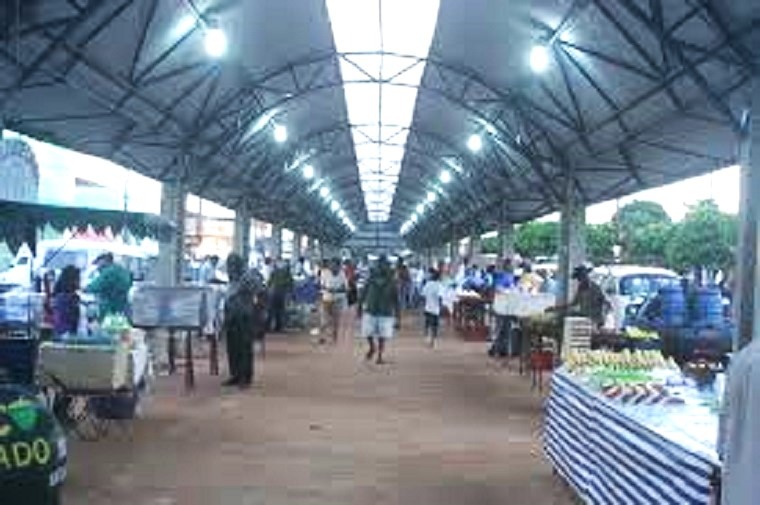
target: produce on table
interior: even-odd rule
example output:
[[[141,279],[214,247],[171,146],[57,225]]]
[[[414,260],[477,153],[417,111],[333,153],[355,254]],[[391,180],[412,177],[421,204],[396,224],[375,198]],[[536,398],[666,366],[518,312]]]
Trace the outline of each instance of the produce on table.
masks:
[[[616,370],[628,370],[679,369],[673,359],[666,359],[659,350],[639,350],[631,351],[626,349],[619,353],[603,350],[571,350],[565,357],[564,362],[568,370],[572,373],[580,372],[600,367],[604,367]]]
[[[637,327],[627,327],[625,330],[626,336],[631,339],[638,340],[659,340],[659,334],[655,331],[645,329]]]

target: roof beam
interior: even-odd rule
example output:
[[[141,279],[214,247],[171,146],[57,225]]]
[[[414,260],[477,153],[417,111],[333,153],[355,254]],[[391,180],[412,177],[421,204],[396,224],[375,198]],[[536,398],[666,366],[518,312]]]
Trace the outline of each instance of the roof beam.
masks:
[[[694,62],[688,60],[683,53],[681,47],[669,36],[650,18],[646,14],[633,0],[619,0],[622,5],[635,17],[666,44],[678,62],[685,70],[692,80],[702,91],[714,107],[725,116],[734,131],[739,133],[739,120],[734,114],[729,105],[722,100],[710,86],[704,76],[698,71]],[[732,40],[729,34],[725,34],[724,39],[726,44],[730,45]]]

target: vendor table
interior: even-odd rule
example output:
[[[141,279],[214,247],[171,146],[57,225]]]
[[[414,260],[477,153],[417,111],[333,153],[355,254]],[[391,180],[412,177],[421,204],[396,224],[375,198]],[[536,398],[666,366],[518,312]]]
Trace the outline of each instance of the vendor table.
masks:
[[[596,505],[641,504],[706,505],[710,503],[711,477],[719,464],[715,448],[718,428],[717,416],[707,408],[688,401],[684,406],[628,406],[605,399],[575,377],[561,370],[553,375],[551,392],[547,404],[544,445],[546,454],[554,466],[585,502]]]
[[[457,300],[454,306],[454,321],[455,329],[463,340],[480,341],[485,341],[488,336],[488,328],[486,324],[486,317],[488,310],[489,301],[479,296],[465,295],[461,295]]]

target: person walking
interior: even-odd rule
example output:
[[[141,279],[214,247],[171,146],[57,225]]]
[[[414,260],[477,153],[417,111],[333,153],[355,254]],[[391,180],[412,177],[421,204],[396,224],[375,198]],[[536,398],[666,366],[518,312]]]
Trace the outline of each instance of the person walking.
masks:
[[[283,332],[285,327],[285,316],[287,300],[292,291],[294,283],[292,275],[289,266],[280,260],[277,263],[271,275],[269,282],[269,299],[270,303],[269,322],[269,328],[278,333]]]
[[[226,337],[229,371],[230,377],[222,385],[246,388],[252,384],[254,376],[254,357],[253,342],[257,335],[262,330],[261,305],[259,299],[265,294],[264,285],[262,276],[255,270],[246,269],[245,263],[242,257],[235,253],[231,253],[227,260],[227,269],[230,282],[224,304],[224,312],[222,328]]]
[[[424,300],[425,334],[428,343],[432,348],[436,345],[439,334],[439,324],[442,302],[443,287],[440,281],[440,274],[435,268],[429,268],[429,277],[422,289],[422,296]]]
[[[399,300],[396,279],[386,256],[382,255],[378,260],[377,264],[371,272],[367,281],[360,294],[357,313],[361,318],[361,336],[367,340],[369,348],[365,358],[370,361],[376,355],[376,364],[383,364],[386,341],[394,337],[394,325],[399,313]]]
[[[325,317],[325,323],[322,330],[329,329],[332,343],[336,345],[340,331],[343,308],[345,307],[348,288],[348,283],[345,275],[341,267],[341,261],[336,257],[332,262],[329,270],[322,275],[321,282],[322,300]],[[320,345],[325,343],[325,337],[321,336],[319,341]]]

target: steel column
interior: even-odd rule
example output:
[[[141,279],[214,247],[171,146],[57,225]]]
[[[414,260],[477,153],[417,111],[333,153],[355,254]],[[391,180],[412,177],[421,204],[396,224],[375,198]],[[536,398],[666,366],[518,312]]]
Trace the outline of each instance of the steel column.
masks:
[[[739,160],[741,165],[740,240],[737,257],[734,305],[734,312],[737,322],[737,338],[735,344],[737,349],[746,345],[754,338],[760,338],[760,288],[758,264],[758,222],[760,218],[760,77],[756,76],[752,84],[752,107],[745,112],[741,122],[739,148]]]
[[[560,242],[558,279],[559,289],[557,298],[559,303],[567,303],[571,298],[573,292],[571,278],[572,272],[575,267],[584,263],[586,259],[585,226],[585,208],[583,204],[578,198],[573,186],[572,177],[568,177],[566,184],[566,197],[561,208]]]
[[[233,235],[233,251],[241,255],[247,264],[250,263],[251,249],[251,227],[252,217],[248,206],[244,205],[236,210]]]
[[[184,256],[186,201],[185,183],[179,180],[162,182],[161,215],[175,224],[175,229],[169,242],[160,242],[159,247],[158,270],[158,281],[160,285],[169,286],[181,285]]]

